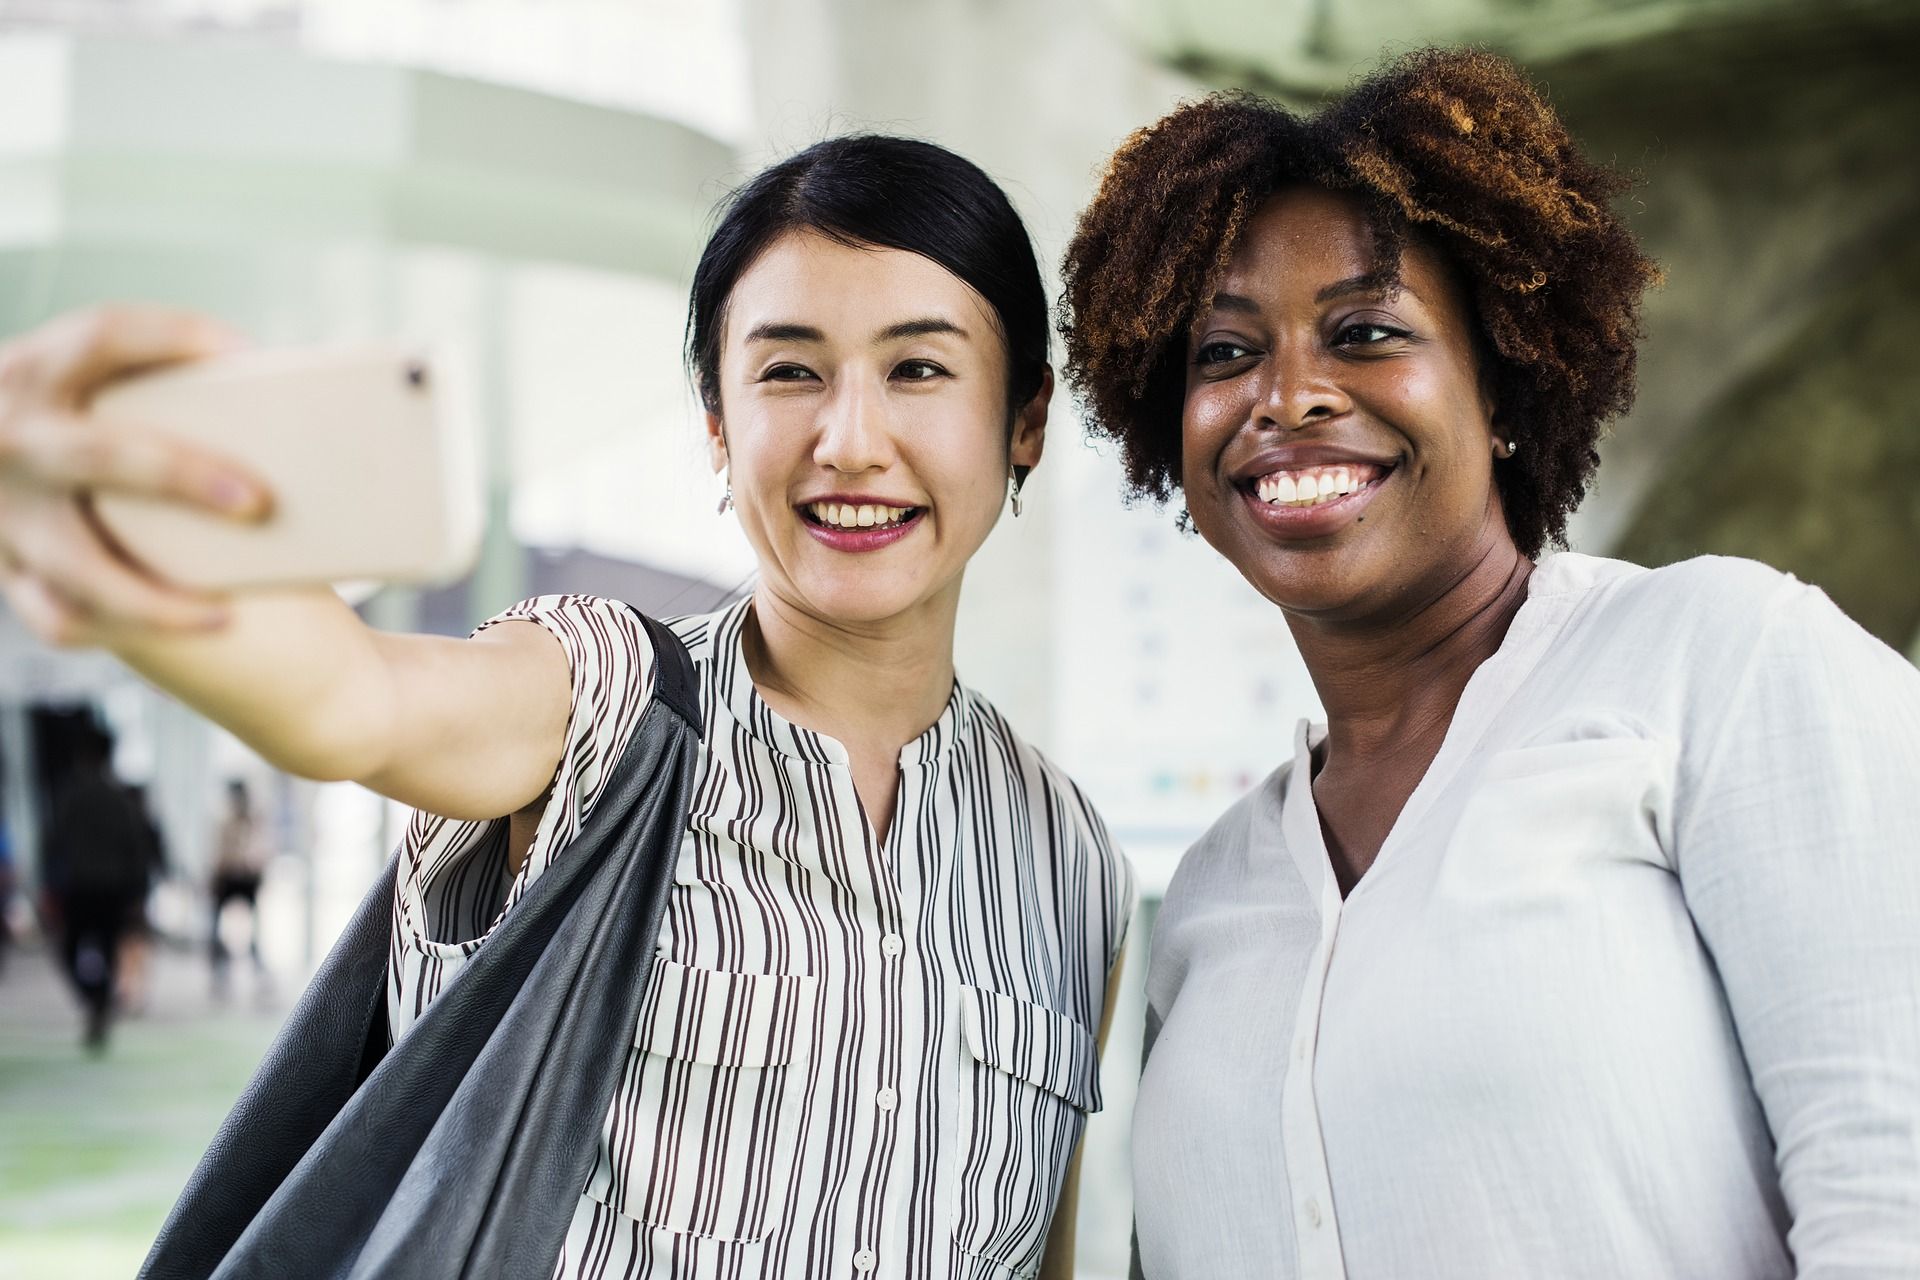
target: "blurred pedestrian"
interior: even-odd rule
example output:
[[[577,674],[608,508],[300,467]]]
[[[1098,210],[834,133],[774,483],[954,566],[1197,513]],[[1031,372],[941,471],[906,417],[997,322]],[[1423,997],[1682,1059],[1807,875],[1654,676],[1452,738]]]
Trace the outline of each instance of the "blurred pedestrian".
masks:
[[[88,729],[77,737],[70,772],[57,784],[44,845],[44,881],[58,914],[63,964],[86,1010],[85,1044],[96,1051],[105,1048],[111,1018],[118,953],[132,905],[145,893],[149,863],[145,825],[134,803],[108,769],[112,739],[97,729]]]
[[[0,817],[0,973],[4,973],[6,962],[12,943],[11,916],[12,900],[17,887],[14,853],[10,829],[4,819]]]
[[[218,829],[211,885],[212,907],[210,947],[215,994],[224,994],[229,978],[230,954],[222,935],[222,923],[227,905],[237,902],[245,906],[248,916],[248,950],[256,972],[265,971],[259,947],[260,933],[257,896],[264,874],[265,859],[263,834],[251,804],[250,794],[244,782],[237,779],[228,782],[228,811]]]

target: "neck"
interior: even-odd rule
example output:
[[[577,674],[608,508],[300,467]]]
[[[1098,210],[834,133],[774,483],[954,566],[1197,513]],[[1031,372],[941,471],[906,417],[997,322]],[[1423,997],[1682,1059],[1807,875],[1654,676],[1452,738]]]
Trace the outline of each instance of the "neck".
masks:
[[[1288,623],[1328,716],[1327,758],[1349,763],[1430,750],[1451,721],[1460,696],[1475,670],[1497,651],[1524,600],[1532,563],[1504,538],[1483,551],[1438,590],[1387,617],[1355,623],[1327,623],[1291,616]]]
[[[756,687],[767,704],[791,722],[834,738],[853,751],[876,750],[892,756],[932,725],[948,704],[954,680],[953,650],[958,590],[947,592],[901,615],[873,623],[847,624],[822,618],[786,600],[764,585],[758,588],[743,637],[744,656]]]

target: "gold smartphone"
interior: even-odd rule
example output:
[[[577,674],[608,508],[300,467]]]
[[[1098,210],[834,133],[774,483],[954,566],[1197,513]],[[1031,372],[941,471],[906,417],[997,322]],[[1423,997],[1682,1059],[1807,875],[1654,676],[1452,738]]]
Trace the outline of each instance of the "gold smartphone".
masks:
[[[444,583],[471,568],[480,544],[483,516],[478,447],[444,360],[402,345],[239,352],[141,374],[103,389],[88,407],[94,420],[157,429],[215,451],[251,468],[274,492],[274,510],[263,523],[248,526],[176,503],[112,493],[95,495],[95,510],[106,531],[136,560],[176,585],[219,590],[362,580],[403,583]]]

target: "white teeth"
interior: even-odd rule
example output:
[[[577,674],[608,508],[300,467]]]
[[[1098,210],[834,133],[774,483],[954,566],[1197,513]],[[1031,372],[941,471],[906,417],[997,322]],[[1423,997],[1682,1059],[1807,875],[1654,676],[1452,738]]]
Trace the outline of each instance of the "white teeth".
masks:
[[[1293,472],[1276,472],[1258,478],[1255,487],[1257,497],[1270,504],[1297,505],[1315,504],[1351,494],[1365,487],[1370,480],[1372,468],[1360,469],[1344,466]]]
[[[811,503],[807,508],[812,517],[821,524],[844,529],[870,528],[898,523],[906,518],[914,508],[896,507],[869,504]]]

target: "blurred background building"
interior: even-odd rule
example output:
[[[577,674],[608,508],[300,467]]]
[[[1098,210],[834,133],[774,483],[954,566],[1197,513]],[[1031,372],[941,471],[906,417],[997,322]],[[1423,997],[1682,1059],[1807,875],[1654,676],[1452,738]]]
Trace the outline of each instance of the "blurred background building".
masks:
[[[1486,43],[1528,65],[1589,149],[1644,177],[1628,212],[1669,278],[1649,302],[1639,405],[1605,445],[1600,483],[1573,528],[1575,548],[1657,564],[1706,551],[1755,556],[1820,585],[1882,640],[1920,656],[1920,245],[1918,6],[1903,0],[1413,0],[1386,7],[1321,0],[80,0],[0,0],[0,334],[87,302],[132,296],[204,307],[271,344],[411,335],[463,349],[489,459],[486,551],[471,579],[429,592],[382,590],[362,606],[378,624],[456,633],[522,595],[590,589],[666,614],[704,610],[746,584],[752,560],[729,519],[718,518],[678,355],[685,289],[713,201],[761,164],[833,132],[864,127],[926,135],[973,157],[1003,181],[1052,264],[1113,146],[1185,95],[1239,85],[1307,106],[1383,56],[1426,42]],[[0,617],[0,797],[22,885],[9,919],[29,944],[49,729],[62,711],[112,728],[119,776],[143,784],[169,853],[172,890],[156,893],[152,1012],[109,1061],[74,1064],[73,1015],[20,954],[0,980],[0,1275],[127,1275],[292,992],[390,849],[400,816],[367,792],[277,779],[232,742],[95,655],[46,653]],[[1122,507],[1118,463],[1083,441],[1064,402],[1022,521],[1004,521],[972,571],[961,633],[961,671],[1086,784],[1135,860],[1147,890],[1082,1194],[1081,1273],[1124,1275],[1130,1207],[1124,1156],[1153,900],[1196,831],[1282,759],[1293,723],[1318,709],[1279,616],[1164,513]],[[166,940],[204,944],[205,882],[225,780],[252,782],[274,855],[262,899],[271,985],[242,1006],[213,1007]]]

